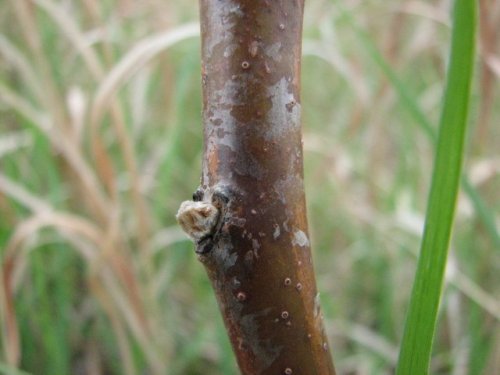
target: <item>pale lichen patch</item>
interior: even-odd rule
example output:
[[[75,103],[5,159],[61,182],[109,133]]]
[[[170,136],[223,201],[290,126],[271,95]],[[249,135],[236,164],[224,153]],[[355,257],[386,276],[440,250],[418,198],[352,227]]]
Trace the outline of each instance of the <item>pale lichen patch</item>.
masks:
[[[240,324],[244,332],[247,339],[246,343],[250,350],[258,357],[261,362],[259,368],[257,370],[261,372],[267,369],[279,356],[284,346],[277,345],[269,339],[264,340],[260,340],[259,329],[259,325],[258,321],[260,317],[264,317],[269,314],[272,310],[270,307],[260,312],[243,316],[240,321]]]
[[[309,240],[306,234],[301,230],[297,230],[294,232],[294,236],[292,242],[293,245],[297,245],[301,247],[308,247],[309,245]]]
[[[235,43],[227,45],[224,51],[223,56],[227,58],[231,57],[238,47],[239,46]]]
[[[276,42],[265,48],[265,54],[269,57],[275,61],[280,62],[282,58],[281,49],[282,45],[280,42]]]
[[[213,9],[209,11],[217,21],[213,22],[211,26],[215,29],[212,33],[208,34],[205,40],[204,50],[204,55],[210,58],[215,51],[218,45],[225,43],[229,40],[234,38],[234,34],[231,29],[236,25],[237,18],[243,17],[244,14],[239,4],[234,4],[228,3],[223,5],[219,4],[213,5]]]
[[[280,228],[278,224],[275,224],[274,228],[273,237],[276,240],[280,235]]]
[[[268,96],[270,99],[272,104],[267,114],[267,117],[271,125],[265,135],[264,134],[266,140],[275,140],[285,135],[289,135],[291,132],[300,130],[301,105],[294,96],[290,83],[284,77],[273,85],[268,88]],[[294,103],[294,105],[290,107],[290,103]]]

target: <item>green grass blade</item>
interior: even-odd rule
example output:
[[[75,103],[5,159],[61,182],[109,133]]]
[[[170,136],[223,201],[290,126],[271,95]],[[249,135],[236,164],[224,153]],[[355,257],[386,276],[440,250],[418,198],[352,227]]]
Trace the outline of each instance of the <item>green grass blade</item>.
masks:
[[[457,193],[459,188],[470,93],[474,63],[476,18],[476,3],[472,0],[459,0],[455,1],[451,54],[443,110],[440,123],[436,155],[421,250],[401,347],[397,370],[397,375],[427,374],[429,369],[432,346],[442,289],[443,279],[456,202]]]

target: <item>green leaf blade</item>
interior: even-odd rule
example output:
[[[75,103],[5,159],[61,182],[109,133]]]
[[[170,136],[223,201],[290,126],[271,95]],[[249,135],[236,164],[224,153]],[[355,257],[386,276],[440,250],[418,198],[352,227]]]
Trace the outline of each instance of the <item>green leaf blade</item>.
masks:
[[[476,2],[472,0],[455,0],[451,54],[437,146],[436,155],[421,250],[401,347],[396,375],[428,374],[429,369],[432,345],[442,291],[443,280],[460,179],[468,113],[475,52]]]

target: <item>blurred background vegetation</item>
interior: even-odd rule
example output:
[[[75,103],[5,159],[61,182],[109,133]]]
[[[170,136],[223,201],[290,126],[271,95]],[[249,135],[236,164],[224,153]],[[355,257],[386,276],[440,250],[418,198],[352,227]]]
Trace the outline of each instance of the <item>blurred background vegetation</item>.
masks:
[[[181,201],[189,198],[199,182],[201,155],[200,41],[198,35],[198,6],[197,1],[133,0],[0,0],[0,279],[0,374],[135,374],[224,375],[237,373],[231,349],[209,284],[190,243],[175,224],[174,215]],[[392,374],[395,365],[416,263],[428,191],[450,39],[450,1],[307,0],[304,23],[302,95],[306,190],[314,258],[326,325],[339,375]],[[481,0],[480,37],[465,172],[467,183],[460,195],[431,373],[461,375],[498,374],[500,367],[500,243],[498,234],[500,177],[500,1]]]

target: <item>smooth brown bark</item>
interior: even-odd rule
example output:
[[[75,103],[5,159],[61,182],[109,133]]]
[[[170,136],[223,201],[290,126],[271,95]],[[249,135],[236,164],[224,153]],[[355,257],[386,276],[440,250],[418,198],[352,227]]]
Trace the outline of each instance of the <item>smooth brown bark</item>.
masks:
[[[303,0],[200,0],[201,14],[204,139],[205,143],[201,186],[194,199],[213,203],[221,213],[211,235],[198,242],[197,251],[212,283],[240,369],[243,374],[279,374],[326,375],[335,373],[323,327],[310,250],[305,203],[300,113],[300,67]]]

